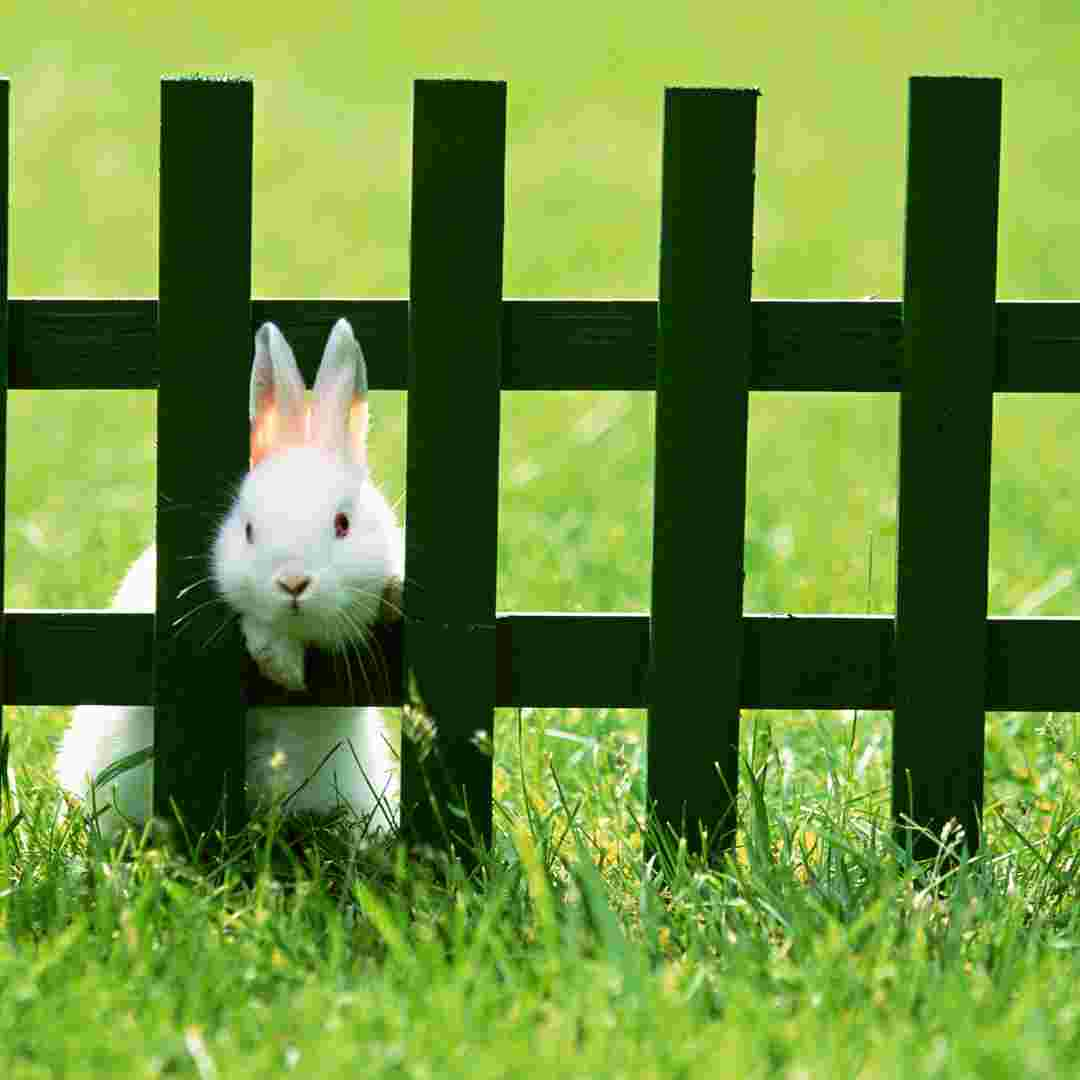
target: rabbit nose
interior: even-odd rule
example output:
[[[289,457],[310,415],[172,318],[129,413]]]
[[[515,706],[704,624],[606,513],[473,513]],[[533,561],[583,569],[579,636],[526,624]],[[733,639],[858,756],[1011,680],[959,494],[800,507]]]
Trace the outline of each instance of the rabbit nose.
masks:
[[[278,577],[276,582],[279,588],[291,595],[292,597],[297,598],[307,589],[311,582],[311,576],[300,574],[283,574]]]

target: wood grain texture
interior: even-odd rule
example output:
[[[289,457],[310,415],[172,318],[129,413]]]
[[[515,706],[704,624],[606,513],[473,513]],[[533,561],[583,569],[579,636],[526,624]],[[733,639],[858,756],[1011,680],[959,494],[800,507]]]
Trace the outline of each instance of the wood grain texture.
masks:
[[[665,95],[657,370],[650,691],[647,749],[648,802],[657,827],[684,836],[691,850],[729,848],[734,841],[738,771],[739,706],[743,644],[742,620],[748,402],[751,364],[751,287],[757,91],[745,90],[668,90]],[[709,504],[710,522],[702,528],[702,499]]]
[[[410,264],[405,626],[408,665],[438,732],[432,753],[421,763],[412,743],[403,738],[402,820],[416,839],[439,845],[456,842],[461,850],[491,841],[492,760],[473,740],[478,731],[491,738],[496,689],[495,598],[497,564],[503,232],[506,107],[506,83],[420,80],[415,85],[413,117],[413,177]]]
[[[897,685],[892,767],[893,813],[898,822],[909,819],[936,836],[952,818],[963,826],[969,846],[977,848],[983,801],[987,647],[986,626],[993,384],[995,365],[995,303],[1002,84],[996,79],[917,78],[910,83],[907,200],[905,232],[905,357],[900,412],[896,633]],[[913,837],[920,855],[934,855],[935,842],[922,834]]]
[[[508,390],[654,390],[656,371],[656,301],[639,300],[510,300],[503,301],[501,387]],[[815,301],[757,300],[752,302],[751,390],[793,391],[894,392],[902,388],[902,306],[896,301],[866,300]],[[12,389],[151,389],[159,386],[156,299],[108,300],[17,299],[10,301],[9,379]],[[310,379],[329,326],[339,316],[350,318],[368,361],[372,389],[404,390],[407,386],[408,304],[406,300],[254,300],[252,331],[265,320],[274,321],[297,347],[298,359]],[[995,392],[1080,392],[1080,303],[1049,301],[997,302]]]
[[[177,631],[177,620],[191,608],[191,598],[181,599],[182,591],[207,573],[204,557],[221,515],[222,503],[246,469],[248,450],[247,395],[252,352],[250,291],[253,107],[252,84],[248,81],[178,80],[162,82],[161,195],[157,505],[158,576],[155,657],[155,811],[170,817],[174,803],[191,834],[198,834],[217,822],[236,829],[244,817],[245,729],[244,652],[235,622],[209,649],[201,646],[207,634],[195,625]]]

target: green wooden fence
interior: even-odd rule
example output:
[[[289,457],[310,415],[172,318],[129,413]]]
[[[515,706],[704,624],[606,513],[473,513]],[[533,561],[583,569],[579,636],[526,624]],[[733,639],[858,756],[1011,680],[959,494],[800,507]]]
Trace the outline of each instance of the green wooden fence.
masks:
[[[408,819],[419,835],[435,836],[434,810],[464,796],[480,834],[491,834],[491,764],[471,739],[499,706],[649,707],[648,794],[659,821],[729,844],[734,825],[739,707],[894,709],[893,812],[936,830],[955,817],[976,845],[982,799],[985,710],[1078,709],[1080,689],[1069,660],[1080,652],[1080,621],[1066,618],[986,618],[992,393],[1080,391],[1080,304],[994,302],[1002,85],[994,79],[919,78],[910,83],[904,302],[751,301],[756,92],[747,90],[666,91],[659,301],[515,301],[502,299],[506,86],[492,82],[420,81],[415,85],[410,300],[250,300],[252,85],[243,81],[166,80],[162,86],[160,300],[7,300],[8,84],[0,83],[0,348],[10,388],[157,388],[159,413],[158,614],[10,611],[2,618],[2,701],[10,704],[155,703],[158,808],[174,800],[196,827],[210,823],[225,792],[230,818],[238,820],[244,725],[225,722],[267,692],[253,681],[237,634],[207,652],[169,630],[185,604],[175,596],[196,573],[181,555],[202,549],[224,492],[246,467],[247,433],[234,422],[246,392],[253,326],[272,318],[309,363],[333,319],[345,314],[372,360],[373,389],[408,389],[407,621],[401,651],[438,723],[438,769],[421,771],[407,745],[401,786]],[[495,599],[500,390],[655,389],[658,401],[652,614],[498,614]],[[749,390],[900,391],[898,600],[895,616],[744,615],[742,610],[747,418]],[[443,522],[469,521],[468,545],[446,544]],[[323,683],[317,702],[348,704],[345,689]],[[400,678],[378,701],[401,702]]]

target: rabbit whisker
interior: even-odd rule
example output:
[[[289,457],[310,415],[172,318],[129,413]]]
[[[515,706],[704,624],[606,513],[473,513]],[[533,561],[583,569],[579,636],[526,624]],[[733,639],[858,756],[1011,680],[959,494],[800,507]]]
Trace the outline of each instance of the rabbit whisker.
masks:
[[[232,612],[206,640],[202,646],[202,650],[208,650],[215,641],[234,623],[238,621],[241,617],[240,613]]]
[[[342,634],[339,630],[336,634],[331,653],[333,660],[335,680],[337,680],[341,664],[344,668],[344,673],[348,684],[349,698],[351,703],[353,692],[353,680],[346,648],[347,634]],[[334,623],[336,630],[341,619],[335,617]]]
[[[378,659],[375,655],[375,648],[379,643],[379,638],[374,628],[376,623],[369,621],[366,604],[363,612],[350,608],[343,609],[342,616],[347,617],[349,626],[353,631],[355,637],[364,643],[373,659]],[[356,587],[350,587],[351,592],[366,599],[376,599],[375,594]]]
[[[419,593],[426,593],[426,587],[416,579],[405,573],[401,579],[403,591],[415,591]]]
[[[216,596],[202,602],[190,609],[173,621],[171,625],[174,630],[178,630],[194,616],[200,611],[212,605],[225,603],[224,598]]]
[[[376,663],[383,686],[389,693],[391,686],[390,673],[378,637],[370,626],[358,621],[354,615],[350,615],[350,619],[356,626],[354,647],[361,664],[364,660],[360,655],[359,646],[364,645],[367,655]]]
[[[346,651],[343,644],[338,643],[333,652],[335,672],[336,675],[339,659],[342,664],[348,688],[348,701],[352,702],[355,695],[354,682]]]
[[[195,589],[205,584],[211,583],[211,577],[206,576],[186,586],[176,594],[176,599],[179,600]]]
[[[351,703],[355,698],[355,687],[346,646],[344,642],[339,642],[335,647],[333,654],[334,660],[335,674],[339,660],[340,660],[343,666],[348,688],[348,698]]]
[[[362,677],[369,696],[374,696],[374,689],[368,677],[364,662],[364,658],[359,649],[360,642],[366,644],[365,635],[365,628],[346,609],[339,612],[338,617],[341,624],[347,632],[342,639],[342,648],[347,670],[349,669],[349,651],[350,647],[355,655],[359,671]]]
[[[374,662],[383,687],[387,695],[392,694],[393,688],[390,673],[385,654],[376,635],[372,634],[364,642],[368,654]]]
[[[402,618],[406,617],[405,616],[404,610],[386,599],[385,594],[377,594],[371,591],[358,586],[346,586],[347,591],[354,595],[362,597],[366,599],[375,600],[382,604],[384,604]]]

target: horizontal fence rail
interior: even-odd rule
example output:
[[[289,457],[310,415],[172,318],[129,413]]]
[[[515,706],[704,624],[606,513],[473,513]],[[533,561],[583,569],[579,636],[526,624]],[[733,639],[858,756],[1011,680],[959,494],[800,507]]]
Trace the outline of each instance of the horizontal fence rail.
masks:
[[[505,300],[503,306],[501,388],[505,390],[654,390],[656,383],[657,301],[651,300]],[[902,304],[891,300],[752,300],[751,390],[869,392],[898,392],[902,386],[903,350]],[[157,389],[159,381],[156,299],[79,300],[22,298],[9,301],[8,373],[11,389]],[[374,390],[407,389],[408,301],[404,299],[281,299],[252,301],[252,330],[268,319],[282,327],[309,379],[326,337],[326,327],[342,314],[349,319],[364,350],[373,359],[369,382]],[[1069,301],[998,301],[996,311],[996,362],[992,388],[998,392],[1080,392],[1080,303]]]
[[[496,643],[496,705],[502,707],[644,707],[648,706],[649,616],[642,614],[507,613],[497,615],[493,627]],[[895,703],[894,618],[888,615],[791,615],[751,614],[743,616],[744,649],[740,705],[761,709],[892,709]],[[153,614],[100,611],[33,611],[13,609],[7,613],[8,650],[3,671],[7,705],[152,704]],[[987,618],[986,708],[991,711],[1018,712],[1076,710],[1080,704],[1074,661],[1080,653],[1080,617],[1014,617]],[[343,705],[356,702],[337,686],[320,699],[322,704]],[[364,700],[379,704],[401,704],[401,692]],[[561,661],[553,666],[547,658],[557,652]],[[264,703],[254,695],[250,704]]]

